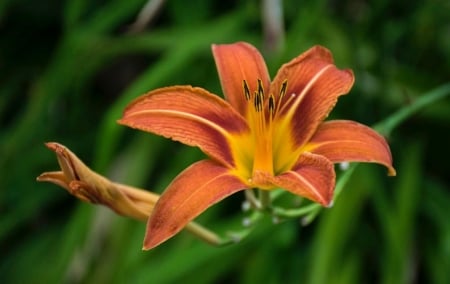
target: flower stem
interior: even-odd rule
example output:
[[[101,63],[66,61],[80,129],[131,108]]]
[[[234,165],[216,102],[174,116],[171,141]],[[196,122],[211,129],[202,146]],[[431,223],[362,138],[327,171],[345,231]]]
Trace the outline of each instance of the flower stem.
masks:
[[[244,191],[246,192],[245,193],[246,199],[250,204],[253,209],[257,209],[261,208],[261,204],[260,203],[256,197],[254,193],[253,189],[248,189]]]
[[[450,83],[446,83],[422,95],[418,98],[411,104],[399,110],[374,126],[374,128],[380,132],[384,135],[389,136],[392,130],[396,128],[400,124],[408,118],[418,111],[431,104],[449,95],[450,95]]]
[[[264,210],[269,209],[271,206],[271,199],[270,192],[266,190],[259,190],[259,198],[261,206],[261,209]]]
[[[209,244],[217,246],[223,246],[232,244],[237,243],[248,236],[253,230],[255,226],[246,227],[242,229],[229,231],[227,233],[224,237],[221,237],[215,233],[204,227],[194,222],[191,222],[184,228],[188,231],[201,239]],[[254,224],[264,216],[263,212],[258,211],[254,211],[250,216],[251,224]]]
[[[216,245],[217,246],[222,245],[226,242],[215,233],[208,229],[194,222],[189,222],[185,227],[186,230],[198,237],[204,241],[212,245]]]

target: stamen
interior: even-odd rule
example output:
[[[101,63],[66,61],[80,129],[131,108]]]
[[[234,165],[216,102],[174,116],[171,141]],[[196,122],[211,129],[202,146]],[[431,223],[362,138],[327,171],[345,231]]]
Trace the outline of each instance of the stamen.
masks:
[[[279,101],[281,101],[285,94],[287,89],[287,79],[285,79],[282,83],[282,85],[280,91],[279,97]]]
[[[263,94],[258,92],[257,94],[255,91],[254,96],[254,104],[256,112],[258,112],[262,111],[263,107]]]
[[[251,97],[250,94],[250,90],[246,81],[247,80],[243,80],[243,84],[244,94],[246,100],[249,101]]]
[[[297,94],[295,93],[291,93],[291,94],[287,96],[286,100],[282,106],[278,106],[277,112],[279,111],[283,113],[286,108],[290,108],[291,103],[297,98]]]
[[[262,100],[264,100],[264,91],[262,83],[262,80],[260,79],[256,80],[258,81],[258,88],[257,93],[258,91],[258,96],[261,96]]]
[[[279,113],[280,109],[282,106],[283,105],[287,103],[282,103],[282,101],[285,95],[287,90],[287,87],[288,83],[286,78],[282,83],[281,86],[278,99],[277,102],[276,108],[273,113]]]
[[[274,94],[270,94],[268,104],[269,109],[269,113],[273,116],[275,111],[275,99],[273,95]]]

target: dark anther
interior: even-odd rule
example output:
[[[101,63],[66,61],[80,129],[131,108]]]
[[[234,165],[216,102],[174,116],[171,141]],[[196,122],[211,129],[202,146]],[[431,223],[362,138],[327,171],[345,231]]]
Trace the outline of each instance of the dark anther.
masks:
[[[269,106],[269,112],[273,115],[275,111],[275,100],[273,95],[271,94],[269,97],[268,108]]]
[[[251,96],[250,98],[250,91],[247,83],[246,80],[243,80],[243,86],[245,99],[248,100],[246,101],[250,100]]]
[[[287,88],[287,80],[285,79],[282,83],[282,85],[280,91],[279,99],[281,102],[281,100],[284,96],[286,92]]]
[[[255,92],[254,99],[254,105],[257,112],[260,112],[262,109],[262,102],[263,104],[262,94],[258,93]]]
[[[264,98],[264,91],[262,83],[262,80],[260,79],[258,79],[258,90],[257,90],[259,97],[260,95],[263,100]]]

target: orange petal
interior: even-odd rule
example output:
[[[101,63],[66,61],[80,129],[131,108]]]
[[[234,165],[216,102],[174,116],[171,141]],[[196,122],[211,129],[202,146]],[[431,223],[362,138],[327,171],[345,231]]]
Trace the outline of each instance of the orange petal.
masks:
[[[282,66],[274,80],[271,90],[276,93],[284,80],[287,80],[287,90],[281,103],[280,116],[283,120],[290,121],[290,130],[280,129],[280,131],[291,131],[293,135],[293,147],[296,148],[304,144],[312,135],[318,126],[329,113],[334,106],[339,96],[347,93],[350,89],[354,81],[354,77],[351,70],[338,70],[334,64],[331,53],[327,49],[317,46],[312,48],[290,62]]]
[[[264,59],[255,47],[245,42],[239,42],[234,44],[212,45],[212,49],[221,82],[223,92],[226,98],[235,109],[245,117],[247,110],[247,102],[245,98],[243,87],[243,80],[246,80],[250,90],[252,92],[257,90],[257,79],[261,79],[265,90],[269,90],[270,78]]]
[[[324,206],[330,206],[333,199],[333,195],[335,184],[335,173],[333,165],[329,160],[322,156],[308,153],[303,153],[300,157],[293,169],[275,177],[273,181],[274,185],[284,189],[294,194],[307,198]]]
[[[162,195],[157,203],[151,216],[147,224],[147,229],[144,241],[144,249],[150,249],[158,245],[171,237],[180,231],[183,227],[209,207],[230,195],[238,191],[245,189],[246,186],[236,177],[229,173],[229,170],[214,162],[209,160],[202,160],[192,165],[175,178]]]
[[[392,165],[392,156],[388,145],[385,139],[371,128],[353,121],[343,120],[332,120],[321,124],[308,144],[306,148],[313,153],[325,156],[334,163],[346,161],[366,162],[378,163],[387,167],[389,171],[389,175],[395,175],[395,170]]]
[[[191,146],[197,146],[212,158],[225,165],[234,166],[232,154],[229,144],[232,134],[239,134],[248,131],[248,126],[243,117],[233,109],[229,103],[203,89],[186,86],[176,86],[154,90],[138,98],[128,105],[124,112],[123,117],[118,122],[127,126],[150,132],[167,137]]]

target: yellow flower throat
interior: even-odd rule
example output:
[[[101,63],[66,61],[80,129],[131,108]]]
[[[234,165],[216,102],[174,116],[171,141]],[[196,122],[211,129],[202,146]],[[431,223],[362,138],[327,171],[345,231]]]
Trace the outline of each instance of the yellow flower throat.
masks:
[[[253,163],[251,172],[251,176],[254,177],[260,173],[268,174],[272,176],[274,175],[273,138],[273,121],[279,110],[281,101],[285,94],[287,87],[287,82],[286,80],[282,83],[277,101],[271,92],[267,98],[263,86],[262,82],[259,78],[257,81],[257,89],[252,93],[248,85],[246,80],[243,80],[243,91],[245,98],[248,103],[247,110],[247,118],[251,131],[249,139],[251,147],[248,151],[253,151],[253,155],[249,155],[253,157]]]

